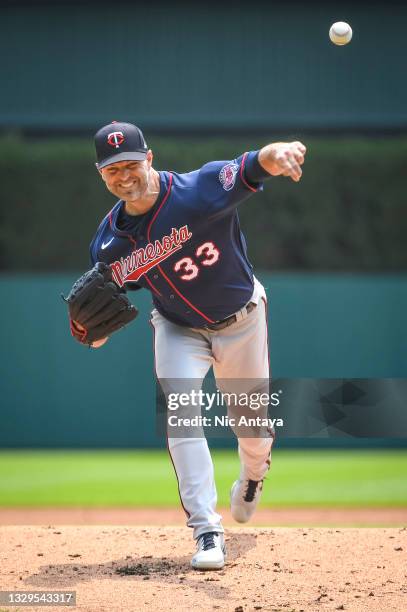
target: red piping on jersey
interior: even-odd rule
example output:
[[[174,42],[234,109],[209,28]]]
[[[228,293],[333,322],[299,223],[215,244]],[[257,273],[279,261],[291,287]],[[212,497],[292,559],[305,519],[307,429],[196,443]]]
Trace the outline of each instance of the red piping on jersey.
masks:
[[[209,323],[213,323],[215,322],[204,314],[185,297],[175,286],[172,282],[167,276],[162,269],[160,265],[157,265],[158,269],[166,281],[182,300]],[[160,206],[157,210],[150,223],[147,230],[147,238],[150,243],[150,236],[151,228],[154,222],[162,207],[168,198],[171,190],[172,182],[172,174],[170,173],[169,185],[166,193]]]
[[[148,276],[144,275],[144,278],[150,286],[155,293],[160,296],[162,295],[161,293],[153,284],[147,277]],[[132,242],[134,246],[136,246],[136,242],[132,236],[126,233],[126,237]],[[112,230],[113,230],[112,217],[112,211],[110,211],[109,216],[109,223]]]
[[[109,221],[110,227],[113,233],[115,233],[114,231],[112,217],[112,209],[109,213]],[[125,235],[136,247],[136,242],[133,237],[129,234],[124,233],[126,234]]]
[[[246,152],[243,157],[241,164],[240,171],[240,177],[245,186],[253,192],[257,192],[257,189],[248,184],[244,177],[244,168],[246,160],[248,153]]]
[[[147,237],[149,241],[150,239],[150,233],[151,227],[162,207],[168,198],[171,190],[173,177],[171,173],[169,173],[169,183],[166,194],[165,195],[160,205],[149,224],[147,231]]]
[[[158,268],[165,279],[172,288],[181,298],[187,304],[196,312],[201,316],[208,322],[211,323],[215,323],[215,321],[214,321],[205,315],[196,307],[184,296],[182,294],[175,286],[162,270],[161,266],[158,265]]]
[[[146,281],[155,292],[156,293],[160,296],[162,295],[161,293],[153,284],[148,278],[145,274],[144,277],[144,278]]]

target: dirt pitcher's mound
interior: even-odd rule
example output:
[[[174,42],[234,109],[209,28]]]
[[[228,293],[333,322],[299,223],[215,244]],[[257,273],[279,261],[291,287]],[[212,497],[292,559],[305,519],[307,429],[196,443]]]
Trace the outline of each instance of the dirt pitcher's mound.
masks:
[[[0,528],[0,591],[18,590],[22,591],[56,590],[77,591],[77,610],[93,612],[134,612],[142,610],[182,611],[191,610],[224,610],[238,612],[253,610],[291,612],[331,610],[368,611],[399,611],[404,609],[407,596],[406,566],[407,528],[326,529],[280,528],[272,529],[236,528],[226,530],[228,561],[223,571],[198,572],[191,569],[189,563],[195,547],[188,528],[82,526],[56,527],[9,526]],[[28,608],[40,612],[42,607]],[[3,605],[2,609],[17,610]],[[53,607],[62,611],[65,607]]]

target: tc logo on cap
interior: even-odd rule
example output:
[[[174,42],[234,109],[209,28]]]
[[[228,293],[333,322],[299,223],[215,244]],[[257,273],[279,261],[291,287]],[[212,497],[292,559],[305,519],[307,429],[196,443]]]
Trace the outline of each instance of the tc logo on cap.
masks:
[[[109,133],[107,139],[108,144],[116,148],[120,148],[119,147],[124,141],[124,136],[123,132],[119,131],[114,131],[116,132]]]

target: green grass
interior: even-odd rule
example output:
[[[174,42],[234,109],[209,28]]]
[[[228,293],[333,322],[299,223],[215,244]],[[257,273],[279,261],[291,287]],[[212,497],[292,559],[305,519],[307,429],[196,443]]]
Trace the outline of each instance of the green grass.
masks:
[[[50,506],[154,506],[158,507],[178,506],[179,502],[176,480],[170,459],[165,451],[1,451],[0,456],[0,507],[29,506],[33,507]],[[388,507],[407,506],[407,451],[295,450],[278,449],[273,452],[272,465],[264,491],[263,505],[277,506],[352,507]],[[229,487],[238,474],[239,465],[236,451],[218,451],[213,451],[220,506],[228,505]]]

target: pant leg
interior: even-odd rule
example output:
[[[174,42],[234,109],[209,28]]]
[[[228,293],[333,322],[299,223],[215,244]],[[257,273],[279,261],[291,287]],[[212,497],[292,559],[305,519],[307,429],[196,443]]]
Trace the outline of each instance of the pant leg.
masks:
[[[212,346],[214,358],[214,371],[217,382],[226,390],[238,389],[239,393],[249,393],[262,387],[264,392],[269,392],[269,366],[268,343],[267,314],[267,303],[264,289],[260,284],[259,298],[257,306],[246,318],[219,332],[213,337]],[[238,437],[239,454],[243,477],[255,480],[262,480],[270,467],[270,453],[274,439],[274,432],[268,431],[268,437]]]
[[[187,516],[187,525],[194,530],[194,538],[198,538],[203,533],[210,531],[223,532],[220,515],[216,512],[217,496],[214,475],[214,468],[207,442],[202,430],[202,437],[168,437],[168,449],[176,474],[181,502]],[[165,388],[169,383],[173,390],[175,385],[180,387],[179,392],[191,390],[191,386],[199,390],[213,360],[211,347],[206,334],[176,325],[167,320],[154,309],[151,322],[154,331],[154,342],[156,375],[165,393]],[[182,379],[188,379],[187,388],[183,388]]]

